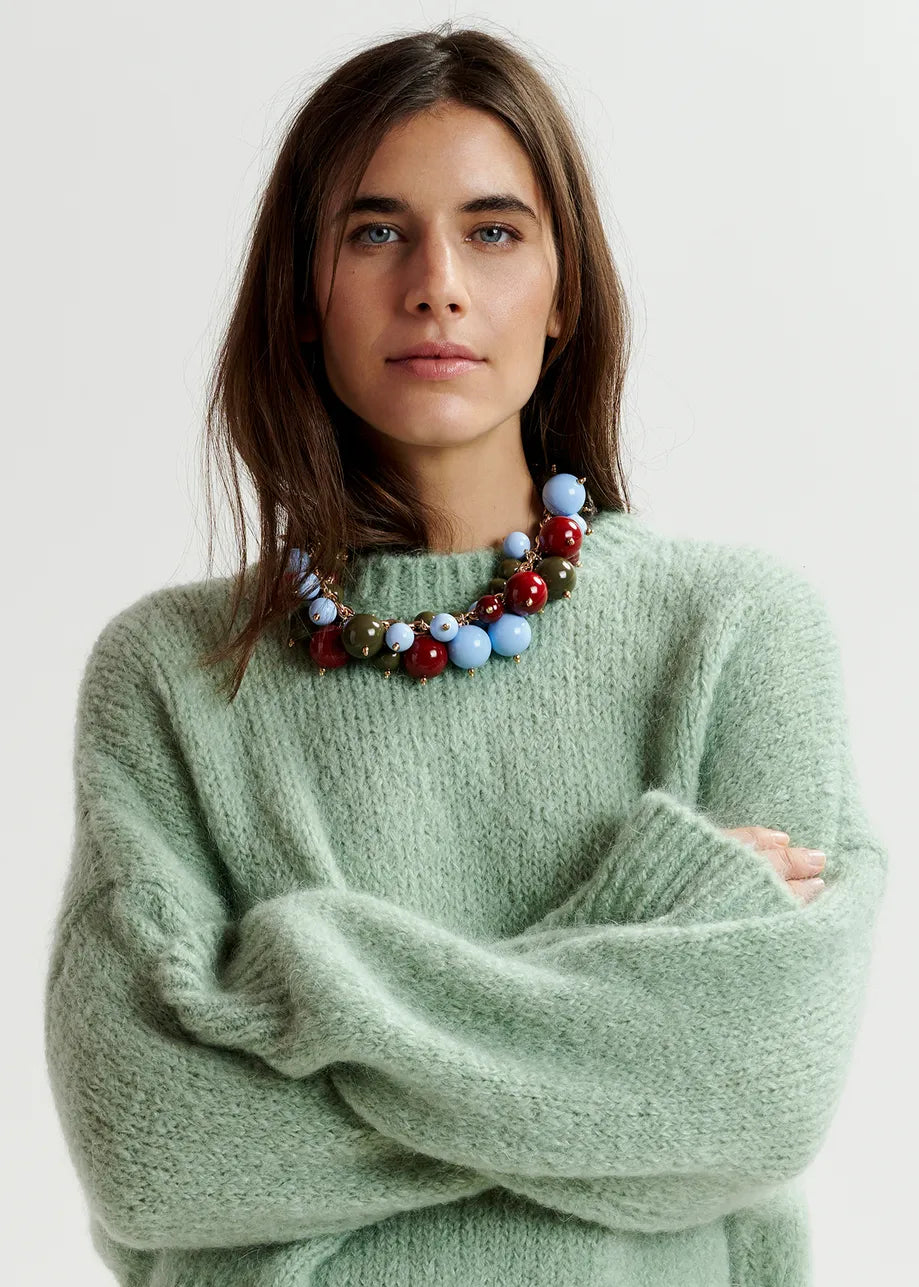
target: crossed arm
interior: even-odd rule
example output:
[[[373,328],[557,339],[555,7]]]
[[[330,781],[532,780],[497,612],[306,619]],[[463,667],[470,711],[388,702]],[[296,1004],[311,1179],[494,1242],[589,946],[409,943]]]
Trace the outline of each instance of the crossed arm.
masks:
[[[513,939],[476,943],[381,898],[328,886],[299,890],[259,903],[236,922],[208,879],[207,838],[147,671],[124,665],[124,639],[106,638],[90,662],[79,730],[78,825],[72,873],[58,925],[48,984],[46,1039],[53,1086],[69,1144],[94,1208],[111,1234],[136,1247],[215,1247],[314,1238],[343,1233],[400,1211],[479,1193],[495,1185],[616,1230],[681,1229],[735,1211],[775,1191],[811,1161],[835,1112],[859,1015],[868,950],[887,859],[860,811],[846,742],[835,646],[817,600],[801,636],[787,641],[756,614],[726,663],[713,708],[700,798],[692,804],[651,788],[632,804],[596,872],[562,905]],[[793,838],[827,849],[827,890],[814,904],[802,908],[767,860],[719,827],[776,814]]]

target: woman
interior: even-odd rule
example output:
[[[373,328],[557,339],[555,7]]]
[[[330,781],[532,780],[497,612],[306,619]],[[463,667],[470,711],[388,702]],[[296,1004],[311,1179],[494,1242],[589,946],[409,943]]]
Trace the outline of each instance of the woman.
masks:
[[[398,38],[354,56],[311,95],[292,123],[265,192],[208,411],[213,444],[245,462],[260,506],[260,560],[248,569],[240,504],[240,574],[156,590],[108,621],[93,646],[80,689],[75,748],[76,837],[47,976],[46,1035],[49,1072],[65,1136],[88,1198],[93,1242],[120,1282],[135,1287],[607,1283],[694,1287],[809,1282],[807,1214],[799,1178],[820,1147],[839,1100],[858,1023],[888,856],[861,809],[851,759],[837,643],[817,590],[766,552],[656,534],[629,510],[619,464],[619,409],[627,352],[626,307],[578,143],[549,85],[517,51],[483,32],[438,30]],[[467,360],[444,358],[442,345],[464,345]]]

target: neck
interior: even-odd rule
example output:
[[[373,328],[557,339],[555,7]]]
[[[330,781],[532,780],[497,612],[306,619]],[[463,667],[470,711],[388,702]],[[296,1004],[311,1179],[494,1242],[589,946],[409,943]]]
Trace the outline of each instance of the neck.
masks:
[[[442,530],[432,533],[429,549],[433,553],[464,552],[501,544],[510,532],[522,529],[535,541],[543,513],[542,500],[527,465],[520,436],[519,417],[515,416],[504,425],[468,443],[428,446],[398,444],[401,464],[411,475],[415,493],[444,512],[446,523]]]

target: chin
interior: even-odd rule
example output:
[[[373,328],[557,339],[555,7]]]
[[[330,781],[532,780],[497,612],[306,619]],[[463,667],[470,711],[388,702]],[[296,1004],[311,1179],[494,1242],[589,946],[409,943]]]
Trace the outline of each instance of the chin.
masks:
[[[426,410],[419,410],[417,405],[382,416],[366,416],[362,417],[382,436],[399,442],[420,446],[431,446],[472,442],[488,431],[494,422],[486,416],[477,415],[473,417],[467,407],[450,408],[432,403]]]

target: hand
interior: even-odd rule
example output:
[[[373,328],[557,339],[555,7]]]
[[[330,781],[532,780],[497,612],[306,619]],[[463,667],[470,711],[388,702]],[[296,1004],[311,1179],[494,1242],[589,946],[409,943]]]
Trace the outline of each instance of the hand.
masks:
[[[789,846],[787,833],[758,826],[749,826],[730,829],[720,828],[726,834],[735,836],[744,843],[755,848],[767,857],[780,875],[786,880],[789,888],[803,902],[808,902],[817,896],[825,887],[824,881],[814,873],[824,870],[825,854],[821,851]]]

